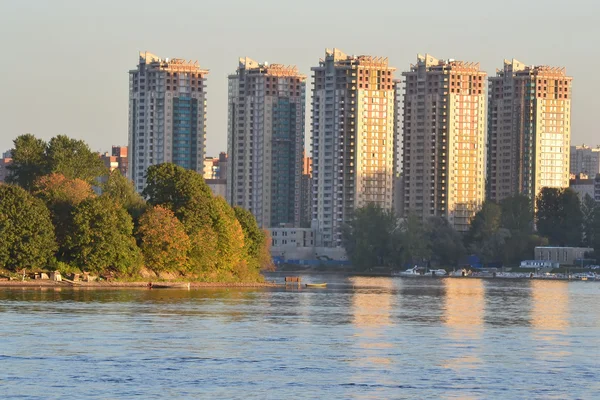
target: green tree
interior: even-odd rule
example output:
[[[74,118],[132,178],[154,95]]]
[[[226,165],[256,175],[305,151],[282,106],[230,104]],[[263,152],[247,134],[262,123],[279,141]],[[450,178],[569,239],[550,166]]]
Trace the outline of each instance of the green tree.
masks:
[[[500,202],[501,214],[501,226],[514,234],[518,232],[527,234],[533,232],[533,221],[534,217],[532,205],[529,197],[522,195],[515,195],[504,199]]]
[[[411,213],[401,224],[400,236],[399,236],[402,247],[402,260],[412,264],[430,260],[432,255],[432,244],[429,239],[429,234],[424,223],[421,218]],[[396,242],[396,246],[400,243]]]
[[[92,152],[84,141],[72,139],[62,135],[56,136],[47,143],[30,134],[17,137],[14,142],[13,157],[13,164],[9,167],[10,173],[9,182],[14,183],[28,190],[32,189],[34,182],[40,177],[52,173],[58,173],[69,179],[80,179],[91,184],[95,184],[97,178],[108,172],[102,161],[96,153]]]
[[[193,201],[198,201],[203,198],[210,200],[212,197],[212,193],[202,176],[194,171],[188,170],[171,163],[165,163],[151,166],[147,169],[146,182],[146,186],[143,192],[149,203],[153,205],[162,205],[172,210],[178,215],[179,211],[182,207],[187,206]]]
[[[577,246],[581,244],[582,238],[582,227],[583,219],[580,202],[576,193],[570,189],[549,188],[545,186],[536,199],[537,212],[536,217],[538,232],[543,236],[547,237],[551,245],[560,246]]]
[[[170,272],[185,273],[188,267],[188,254],[191,248],[191,242],[182,223],[176,218],[172,211],[159,206],[155,206],[150,208],[141,216],[137,232],[140,239],[140,246],[145,262],[145,266],[157,273],[165,271]]]
[[[432,217],[427,221],[426,228],[427,242],[431,244],[432,261],[436,262],[438,265],[447,266],[457,266],[461,258],[466,255],[466,250],[463,243],[463,238],[449,222],[446,218],[440,217]]]
[[[491,201],[487,201],[483,203],[481,210],[476,213],[471,223],[471,225],[465,239],[469,245],[481,246],[484,241],[492,237],[501,227],[502,214],[501,207],[497,204]]]
[[[55,173],[43,176],[37,179],[33,187],[33,194],[42,200],[50,210],[56,238],[59,248],[57,252],[57,259],[65,262],[68,258],[66,254],[67,251],[65,242],[67,234],[72,228],[72,212],[75,207],[83,201],[96,196],[89,183],[79,179],[69,179],[61,174]]]
[[[342,230],[342,243],[350,260],[355,268],[365,270],[376,266],[389,265],[395,260],[390,259],[392,254],[391,248],[393,239],[393,234],[398,224],[398,222],[393,212],[381,208],[373,203],[370,203],[365,206],[354,210],[354,215],[352,219],[346,223]]]
[[[80,179],[91,184],[95,184],[98,178],[108,173],[108,169],[104,165],[98,154],[91,151],[88,145],[83,141],[70,138],[64,135],[58,135],[50,140],[47,147],[46,155],[51,173],[59,173],[70,179]]]
[[[107,196],[127,210],[134,220],[135,221],[143,214],[146,209],[146,203],[142,196],[136,191],[132,181],[122,175],[118,169],[116,169],[110,173],[106,182],[102,186],[103,195]]]
[[[50,212],[41,200],[37,199],[20,187],[12,185],[0,185],[0,265],[12,271],[16,271],[22,268],[40,268],[45,266],[53,257],[56,247],[54,232],[50,216]]]
[[[581,203],[582,218],[583,224],[583,245],[589,247],[593,247],[595,242],[595,229],[594,225],[596,220],[597,220],[596,215],[600,212],[599,207],[596,203],[594,199],[588,194],[586,194],[583,199]]]
[[[268,247],[267,240],[267,234],[259,228],[256,220],[251,212],[241,207],[237,206],[233,208],[236,218],[240,224],[244,234],[245,252],[247,254],[248,262],[250,265],[260,269],[261,268],[270,267],[270,256],[268,260],[263,259],[264,251],[264,246]],[[269,265],[262,265],[266,261]]]
[[[37,179],[49,172],[49,168],[45,152],[47,144],[42,140],[37,138],[31,134],[26,134],[18,137],[13,141],[14,147],[12,150],[12,163],[7,167],[9,174],[6,180],[10,183],[16,184],[29,191]]]
[[[101,196],[83,201],[73,210],[73,230],[67,234],[66,243],[72,261],[79,267],[98,274],[113,272],[123,275],[131,275],[137,272],[141,264],[141,254],[133,235],[133,222],[128,213],[121,207],[117,205],[108,197]]]

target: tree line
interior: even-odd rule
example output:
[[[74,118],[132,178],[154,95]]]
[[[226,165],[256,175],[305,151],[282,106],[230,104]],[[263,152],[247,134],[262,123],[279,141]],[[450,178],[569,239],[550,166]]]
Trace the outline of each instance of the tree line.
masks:
[[[47,143],[28,133],[15,139],[7,183],[0,186],[0,266],[9,271],[55,269],[65,272],[86,271],[92,274],[128,278],[143,276],[178,277],[208,281],[258,281],[263,278],[259,270],[272,267],[269,249],[270,240],[267,233],[259,228],[253,215],[240,207],[230,207],[222,197],[215,197],[200,174],[169,163],[150,166],[146,174],[147,185],[142,195],[137,193],[132,183],[117,170],[109,173],[98,155],[90,150],[85,142],[58,135]],[[101,185],[97,181],[102,175],[108,178]]]
[[[536,198],[535,209],[528,197],[521,195],[506,198],[499,202],[486,201],[471,221],[470,229],[463,234],[457,232],[446,218],[435,216],[424,220],[413,213],[402,219],[392,212],[370,204],[355,210],[353,218],[342,229],[343,244],[352,263],[357,269],[366,269],[378,266],[397,268],[423,263],[444,267],[457,267],[467,255],[476,255],[484,265],[503,266],[518,266],[521,260],[533,259],[535,246],[585,246],[596,250],[588,256],[593,259],[600,254],[600,206],[588,194],[581,200],[572,189],[543,188]]]

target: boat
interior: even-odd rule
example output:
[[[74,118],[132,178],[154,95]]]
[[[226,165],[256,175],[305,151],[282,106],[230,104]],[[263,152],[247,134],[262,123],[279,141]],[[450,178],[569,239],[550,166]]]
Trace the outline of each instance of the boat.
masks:
[[[154,283],[151,282],[148,284],[148,288],[153,289],[190,289],[190,283],[188,282],[171,282],[173,283],[168,282],[164,282]]]
[[[434,269],[436,270],[431,270],[428,272],[423,275],[425,276],[446,276],[447,274],[446,270],[442,269]]]
[[[416,266],[414,267],[398,273],[395,273],[392,275],[397,276],[422,276],[418,266]]]
[[[307,287],[323,288],[327,286],[327,283],[308,283],[304,285]]]

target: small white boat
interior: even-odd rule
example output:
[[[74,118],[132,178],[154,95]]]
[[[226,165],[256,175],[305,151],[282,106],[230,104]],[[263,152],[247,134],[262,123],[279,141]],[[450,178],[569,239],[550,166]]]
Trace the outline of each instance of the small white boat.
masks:
[[[443,276],[447,275],[447,274],[446,270],[442,269],[434,269],[436,270],[431,270],[425,273],[424,276]]]
[[[396,276],[422,276],[419,270],[419,268],[420,267],[416,266],[415,267],[408,269],[404,271],[394,273],[393,275]]]

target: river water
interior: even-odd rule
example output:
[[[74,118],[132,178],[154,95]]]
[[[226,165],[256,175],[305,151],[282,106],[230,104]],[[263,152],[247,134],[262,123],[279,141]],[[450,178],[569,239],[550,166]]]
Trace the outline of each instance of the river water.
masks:
[[[218,398],[253,399],[312,398],[378,399],[383,398],[537,399],[596,398],[600,396],[600,282],[520,281],[464,279],[343,277],[345,276],[304,276],[304,281],[328,281],[327,289],[288,288],[252,289],[153,290],[19,289],[0,288],[0,397],[30,399]]]

